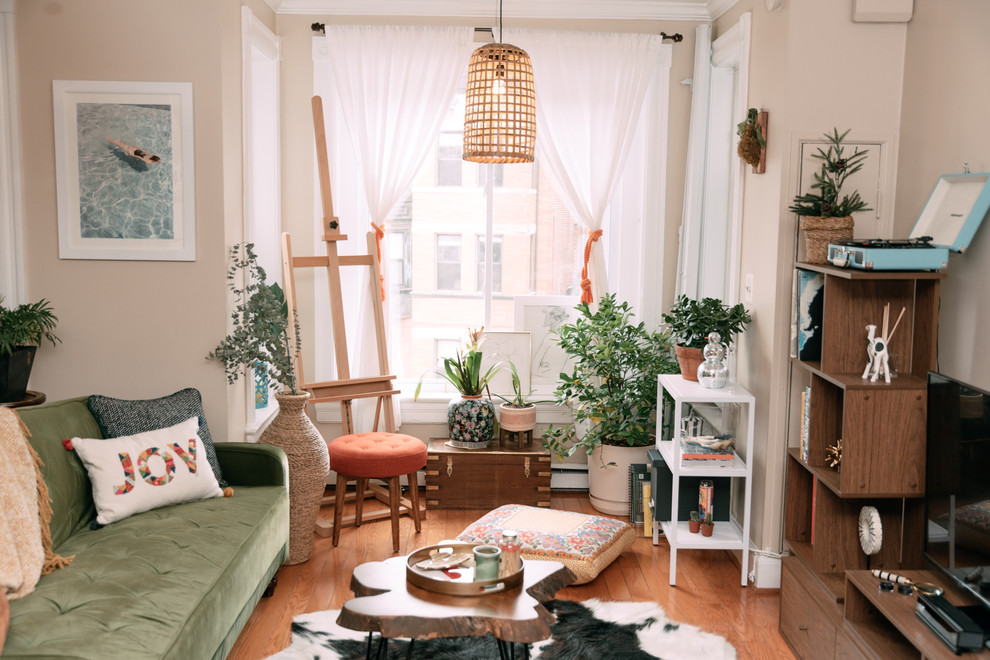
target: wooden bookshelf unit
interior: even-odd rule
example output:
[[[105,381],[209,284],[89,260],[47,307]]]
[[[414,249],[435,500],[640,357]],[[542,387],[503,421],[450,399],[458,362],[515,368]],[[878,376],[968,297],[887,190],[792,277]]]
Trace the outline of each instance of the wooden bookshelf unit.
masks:
[[[843,634],[842,605],[847,593],[845,572],[878,568],[898,573],[923,567],[924,507],[927,398],[927,373],[935,364],[940,280],[946,276],[941,272],[862,271],[796,262],[795,268],[822,274],[821,357],[815,361],[791,358],[789,447],[786,462],[784,540],[793,557],[786,557],[782,570],[780,631],[800,658],[848,657],[850,638]],[[903,307],[905,311],[887,350],[899,356],[898,373],[889,383],[861,378],[867,361],[866,325],[879,326],[889,303],[891,325]],[[859,545],[858,522],[861,509],[868,504],[879,511],[883,532],[881,552],[868,558]],[[801,442],[802,392],[809,388],[807,459],[802,455]],[[840,469],[829,467],[828,448],[842,440]]]

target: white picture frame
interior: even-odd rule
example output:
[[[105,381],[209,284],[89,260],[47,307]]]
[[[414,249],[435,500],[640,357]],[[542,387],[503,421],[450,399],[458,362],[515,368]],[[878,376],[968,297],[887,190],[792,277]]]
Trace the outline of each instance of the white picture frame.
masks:
[[[54,125],[60,259],[196,261],[192,83],[166,82],[78,81],[54,80],[53,85]]]
[[[484,331],[482,335],[482,372],[498,362],[512,362],[516,367],[519,376],[523,394],[528,395],[531,387],[530,380],[531,332],[522,331]],[[489,389],[492,394],[499,394],[510,398],[514,394],[511,371],[506,364],[493,378],[489,384]]]
[[[569,370],[570,358],[554,339],[554,333],[565,323],[573,322],[578,317],[578,312],[575,308],[580,300],[577,296],[515,296],[514,301],[514,328],[519,331],[528,331],[531,335],[530,385],[534,395],[550,395],[556,390],[560,373]]]

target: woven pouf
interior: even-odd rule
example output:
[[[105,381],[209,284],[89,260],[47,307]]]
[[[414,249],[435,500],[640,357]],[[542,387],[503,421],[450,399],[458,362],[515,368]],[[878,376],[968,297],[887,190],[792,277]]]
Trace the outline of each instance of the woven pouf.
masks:
[[[497,544],[504,528],[517,531],[521,547],[521,556],[526,559],[559,561],[569,568],[577,578],[574,584],[582,584],[592,580],[613,561],[633,544],[637,535],[633,526],[621,520],[575,512],[512,504],[498,507],[468,526],[456,539],[461,542]]]
[[[283,450],[287,457],[289,469],[290,526],[289,555],[286,564],[298,564],[308,560],[312,551],[316,521],[329,470],[329,461],[326,442],[310,420],[305,407],[310,395],[306,393],[301,395],[275,394],[279,405],[279,412],[259,438],[259,442],[273,445]]]
[[[411,509],[417,533],[421,528],[419,512],[417,471],[425,467],[427,460],[427,447],[420,439],[408,435],[383,432],[369,432],[352,434],[338,437],[328,444],[331,469],[338,474],[337,481],[333,534],[333,545],[338,544],[344,491],[348,480],[358,481],[357,503],[355,525],[361,525],[361,506],[364,496],[364,487],[368,479],[383,479],[389,482],[389,505],[391,510],[393,547],[397,552],[398,544],[398,518],[401,504],[399,493],[399,476],[408,475]]]

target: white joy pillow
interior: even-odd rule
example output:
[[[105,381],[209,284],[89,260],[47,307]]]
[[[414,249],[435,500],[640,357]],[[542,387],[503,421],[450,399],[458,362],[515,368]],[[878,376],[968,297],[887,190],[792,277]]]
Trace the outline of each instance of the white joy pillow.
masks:
[[[206,452],[198,435],[198,417],[193,417],[168,428],[108,439],[72,438],[72,447],[85,465],[91,481],[98,523],[103,525],[120,520],[134,514],[177,503],[221,496],[222,492],[207,460]]]

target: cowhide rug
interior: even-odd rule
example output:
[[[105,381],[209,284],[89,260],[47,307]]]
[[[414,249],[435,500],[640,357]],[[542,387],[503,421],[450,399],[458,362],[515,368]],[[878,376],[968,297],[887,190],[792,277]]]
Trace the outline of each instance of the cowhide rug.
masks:
[[[668,620],[660,606],[654,603],[591,600],[580,602],[553,600],[545,606],[557,616],[557,622],[551,626],[552,638],[531,645],[531,658],[542,660],[648,660],[654,658],[669,660],[731,660],[736,658],[736,650],[722,637],[701,631],[698,627]],[[336,626],[337,609],[295,616],[292,626],[291,646],[269,660],[358,660],[366,657],[368,635]],[[433,660],[499,660],[497,641],[490,636],[481,637],[415,640],[412,657]],[[388,659],[406,658],[409,640],[389,640]],[[524,657],[521,646],[516,647],[516,658]]]

